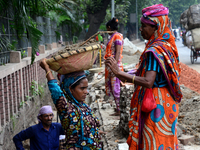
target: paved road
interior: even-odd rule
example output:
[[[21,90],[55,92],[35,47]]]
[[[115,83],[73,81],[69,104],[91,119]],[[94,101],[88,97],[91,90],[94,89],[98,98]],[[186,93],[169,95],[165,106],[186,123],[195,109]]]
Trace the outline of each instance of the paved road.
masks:
[[[200,73],[200,58],[199,56],[196,63],[195,61],[193,65],[191,62],[190,57],[190,49],[183,45],[182,42],[183,41],[176,41],[176,44],[178,49],[180,60],[181,62],[185,64],[194,69]]]
[[[178,47],[179,57],[181,62],[187,65],[193,69],[199,72],[200,74],[200,58],[199,56],[196,63],[195,61],[193,65],[191,62],[190,57],[190,52],[191,50],[182,44],[182,41],[176,41],[177,49]],[[144,49],[145,46],[143,41],[138,42],[136,39],[135,41],[131,41],[138,47],[140,47]]]

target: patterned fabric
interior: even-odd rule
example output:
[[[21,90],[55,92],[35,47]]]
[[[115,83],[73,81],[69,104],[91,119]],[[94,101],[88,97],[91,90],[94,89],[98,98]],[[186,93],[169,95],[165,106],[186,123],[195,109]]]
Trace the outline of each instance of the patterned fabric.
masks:
[[[180,73],[181,72],[177,47],[176,48],[175,39],[173,35],[172,36],[172,31],[170,27],[170,24],[168,16],[160,16],[158,17],[147,17],[150,19],[155,22],[157,22],[158,28],[149,40],[145,48],[145,49],[140,58],[140,65],[138,70],[137,75],[144,75],[145,71],[143,67],[142,69],[143,64],[141,63],[145,63],[145,67],[147,62],[145,61],[148,52],[152,52],[155,58],[156,58],[160,65],[167,81],[171,92],[175,99],[175,101],[180,102],[182,97],[182,94],[179,83]]]
[[[115,32],[110,38],[110,39],[107,44],[106,51],[104,58],[105,59],[112,56],[112,57],[116,57],[115,56],[116,51],[115,53],[115,47],[116,45],[120,45],[121,46],[120,57],[118,62],[121,62],[121,60],[123,56],[122,57],[123,45],[123,35],[117,32]]]
[[[132,99],[131,104],[131,118],[129,122],[129,136],[127,140],[127,142],[129,145],[129,149],[132,150],[165,150],[169,149],[174,150],[178,150],[177,130],[176,128],[179,109],[178,105],[174,100],[172,96],[171,96],[167,87],[160,87],[162,88],[155,87],[154,89],[153,87],[153,92],[157,105],[157,107],[149,113],[147,113],[141,112],[141,104],[143,96],[144,95],[139,95],[140,91],[140,90],[135,91],[135,93]]]
[[[110,69],[106,67],[105,70],[105,83],[106,95],[110,96],[111,92],[113,96],[114,96],[117,109],[119,112],[119,108],[120,90],[120,80],[116,77],[115,76]],[[105,56],[104,57],[105,59],[112,56],[113,57],[115,57],[116,53],[115,51],[115,47],[116,45],[120,45],[121,46],[120,57],[118,62],[118,66],[123,72],[123,66],[121,60],[122,60],[123,42],[123,35],[117,32],[113,34],[112,35],[110,39],[107,44]]]
[[[59,150],[66,150],[66,145],[65,147],[66,143],[66,140],[64,139],[60,140],[59,141]]]
[[[101,150],[102,144],[100,141],[99,128],[100,124],[98,118],[94,115],[89,107],[83,102],[84,103],[79,103],[71,94],[71,93],[68,89],[69,85],[73,84],[73,82],[75,82],[77,78],[76,77],[72,77],[63,80],[63,84],[61,84],[63,91],[61,89],[57,82],[57,80],[52,80],[48,82],[49,90],[50,90],[53,101],[57,109],[62,126],[65,132],[66,138],[66,149],[69,150]]]
[[[165,7],[161,4],[155,4],[157,5],[153,5],[143,9],[142,12],[143,16],[140,18],[141,22],[146,23],[144,24],[156,25],[156,22],[155,22],[150,19],[149,20],[147,16],[156,17],[154,16],[168,15],[169,11],[167,7]]]
[[[153,87],[162,87],[167,86],[168,82],[167,84],[167,80],[166,80],[161,68],[158,62],[155,58],[153,54],[154,53],[149,53],[151,52],[147,53],[147,58],[146,71],[153,71],[157,72],[154,84],[153,83]],[[145,67],[144,65],[143,67]]]
[[[118,111],[119,111],[120,95],[120,81],[117,77],[116,78],[112,72],[109,68],[105,68],[105,85],[106,95],[110,96],[111,92],[114,97],[117,110]],[[118,63],[118,67],[123,71],[123,68],[122,63]]]
[[[177,120],[179,108],[177,103],[181,101],[182,95],[179,84],[180,72],[180,68],[178,56],[178,52],[176,47],[174,38],[171,33],[170,22],[167,15],[163,16],[153,17],[147,17],[151,20],[156,23],[158,28],[152,36],[148,42],[143,53],[140,58],[139,67],[136,74],[138,76],[144,77],[146,71],[147,59],[147,53],[152,53],[158,62],[167,81],[168,85],[160,88],[156,87],[153,88],[153,92],[157,105],[157,107],[149,113],[141,112],[141,106],[145,90],[146,89],[140,86],[136,86],[132,99],[131,104],[130,118],[129,125],[129,136],[127,140],[130,150],[140,150],[144,149],[153,150],[169,149],[178,150],[177,130],[176,128],[177,124]]]
[[[166,7],[165,7],[161,4],[157,4],[155,5],[154,5],[147,7],[142,10],[142,13],[144,17],[151,16],[153,17],[160,16],[168,15],[169,11],[170,10]]]

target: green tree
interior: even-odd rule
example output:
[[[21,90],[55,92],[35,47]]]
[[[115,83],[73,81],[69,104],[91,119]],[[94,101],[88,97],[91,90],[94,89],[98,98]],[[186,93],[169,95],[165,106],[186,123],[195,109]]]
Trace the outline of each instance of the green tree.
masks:
[[[111,19],[111,0],[78,0],[77,2],[79,7],[74,8],[76,13],[80,18],[85,20],[84,26],[85,30],[86,28],[90,28],[89,29],[85,38],[86,39],[87,39],[92,35],[96,33],[99,29],[102,30],[106,30],[106,29],[105,25],[107,21]],[[126,23],[128,19],[128,11],[127,13],[128,8],[130,5],[129,0],[115,0],[115,17],[117,17],[120,23],[120,26],[124,26]]]
[[[12,29],[13,27],[16,31],[18,40],[23,35],[21,34],[26,34],[30,42],[31,42],[32,48],[31,63],[33,63],[35,58],[36,52],[38,48],[39,42],[43,33],[41,32],[37,29],[37,25],[35,21],[35,17],[38,16],[47,16],[48,12],[55,9],[56,4],[67,8],[67,4],[75,1],[71,0],[23,0],[1,0],[0,3],[0,10],[1,16],[5,16],[7,17],[13,18],[12,25]],[[4,47],[2,42],[0,42],[0,46],[0,47]],[[3,41],[1,36],[0,41]],[[8,17],[7,14],[6,13],[8,13]]]
[[[169,18],[170,18],[172,22],[173,28],[176,27],[180,26],[179,22],[181,13],[188,9],[190,5],[192,5],[200,3],[200,0],[189,0],[191,1],[185,0],[150,0],[137,0],[137,8],[138,12],[137,19],[139,25],[137,30],[139,30],[141,23],[140,24],[140,19],[142,15],[142,9],[155,4],[162,4],[167,7],[169,8]],[[129,16],[130,14],[131,13],[135,13],[136,11],[136,0],[130,0],[131,5],[130,6],[128,12]],[[136,30],[135,24],[130,23],[130,21],[127,22],[128,29],[130,34],[135,34]]]

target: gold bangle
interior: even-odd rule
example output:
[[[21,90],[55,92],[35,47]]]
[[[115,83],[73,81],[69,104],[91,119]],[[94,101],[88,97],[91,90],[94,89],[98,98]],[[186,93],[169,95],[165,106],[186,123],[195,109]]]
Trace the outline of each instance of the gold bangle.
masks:
[[[132,83],[134,84],[135,75],[134,77],[133,75]]]
[[[46,74],[46,78],[47,76],[51,71],[48,71]]]

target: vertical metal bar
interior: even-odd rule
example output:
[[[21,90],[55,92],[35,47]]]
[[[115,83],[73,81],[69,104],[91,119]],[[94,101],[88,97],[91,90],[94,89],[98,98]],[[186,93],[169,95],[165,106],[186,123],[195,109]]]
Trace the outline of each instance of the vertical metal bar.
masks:
[[[9,21],[9,17],[7,12],[7,14],[8,20],[7,18],[8,24],[8,32],[9,40],[11,43],[10,34],[10,30]]]
[[[137,0],[136,1],[136,39],[138,39],[138,15],[137,4]]]
[[[112,0],[111,3],[111,17],[113,18],[115,15],[115,13],[114,10],[115,12],[114,7],[114,0]]]
[[[3,116],[4,120],[3,118],[3,122],[1,122],[0,126],[5,125],[6,121],[6,115],[5,104],[5,100],[4,87],[5,89],[4,85],[5,87],[3,79],[4,78],[0,79],[0,84],[2,91],[2,98],[1,102],[3,103],[3,107],[0,112],[0,115]],[[2,121],[2,118],[1,119]]]

